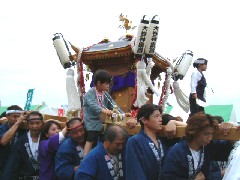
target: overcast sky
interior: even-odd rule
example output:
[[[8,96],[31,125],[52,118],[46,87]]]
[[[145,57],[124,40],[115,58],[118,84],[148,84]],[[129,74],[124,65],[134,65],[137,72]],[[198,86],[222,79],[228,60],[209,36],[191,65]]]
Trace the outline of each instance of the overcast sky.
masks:
[[[202,57],[209,60],[208,68],[205,74],[207,80],[208,86],[212,88],[214,92],[209,91],[207,98],[209,104],[234,104],[236,113],[240,118],[240,89],[238,84],[239,72],[239,57],[240,27],[239,22],[240,12],[237,0],[180,0],[164,0],[133,1],[125,0],[120,1],[100,0],[90,1],[68,0],[44,0],[40,1],[24,0],[9,0],[0,2],[0,17],[1,23],[0,32],[0,52],[1,56],[0,77],[1,88],[0,89],[0,98],[2,106],[17,104],[24,106],[28,89],[35,88],[32,104],[40,104],[44,101],[50,106],[59,106],[63,104],[67,104],[67,97],[65,85],[66,72],[61,65],[53,45],[52,38],[54,33],[60,32],[69,41],[80,48],[87,47],[100,41],[105,37],[112,41],[116,40],[121,36],[125,34],[125,30],[117,28],[120,24],[117,17],[122,13],[132,19],[134,25],[138,25],[143,15],[147,15],[150,19],[153,15],[158,15],[160,19],[160,27],[156,51],[163,56],[172,59],[178,57],[186,50],[192,50],[195,58]],[[190,75],[193,68],[191,67],[185,77],[180,84],[185,93],[188,95],[190,90]],[[176,104],[174,97],[169,98],[170,104]],[[136,36],[136,30],[132,33]]]

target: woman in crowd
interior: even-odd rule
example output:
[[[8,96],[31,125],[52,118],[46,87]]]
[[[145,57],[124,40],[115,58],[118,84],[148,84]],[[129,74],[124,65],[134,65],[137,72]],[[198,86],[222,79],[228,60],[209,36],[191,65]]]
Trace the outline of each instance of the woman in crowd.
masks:
[[[224,160],[225,157],[226,161],[232,148],[232,144],[228,141],[212,141],[213,134],[215,129],[219,127],[225,136],[233,125],[229,123],[222,122],[219,126],[217,121],[210,115],[202,113],[197,113],[189,118],[187,126],[185,130],[186,136],[178,143],[171,148],[167,154],[164,161],[162,169],[162,178],[165,179],[200,179],[198,180],[208,179],[210,174],[210,160]]]
[[[40,164],[39,177],[40,180],[53,180],[57,179],[54,168],[55,166],[55,155],[59,147],[61,142],[64,140],[67,133],[66,126],[61,132],[61,127],[57,120],[49,120],[44,124],[42,132],[42,139],[44,139],[40,142],[39,151],[39,160]]]

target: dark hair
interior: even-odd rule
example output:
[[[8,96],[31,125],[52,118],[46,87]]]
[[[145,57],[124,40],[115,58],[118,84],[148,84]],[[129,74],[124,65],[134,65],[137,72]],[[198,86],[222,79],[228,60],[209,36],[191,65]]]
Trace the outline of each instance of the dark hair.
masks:
[[[162,110],[160,106],[153,104],[144,104],[146,105],[142,105],[139,110],[137,116],[137,121],[140,122],[142,129],[144,126],[144,125],[141,120],[142,116],[143,117],[148,120],[149,120],[150,115],[156,110],[159,110],[162,115]]]
[[[18,110],[23,111],[23,110],[20,106],[16,105],[12,105],[8,107],[7,110]]]
[[[194,68],[198,68],[199,66],[199,65],[203,64],[207,65],[208,62],[209,61],[203,58],[199,58],[196,60],[200,60],[205,62],[203,63],[198,63],[194,62],[193,65]]]
[[[117,137],[121,136],[125,138],[123,139],[127,139],[128,138],[128,134],[126,130],[122,127],[118,125],[113,125],[109,126],[105,131],[104,136],[104,141],[109,141],[111,144]]]
[[[26,118],[27,121],[31,120],[30,117],[31,116],[39,116],[39,120],[43,120],[43,115],[39,112],[37,111],[33,111],[29,113]]]
[[[200,112],[192,115],[188,120],[187,127],[186,125],[185,132],[187,141],[190,142],[196,138],[200,132],[202,132],[205,128],[210,127],[212,127],[216,129],[218,127],[218,123],[214,118],[214,117],[208,114],[205,114],[201,112]]]
[[[54,124],[60,129],[62,129],[60,125],[57,121],[53,120],[48,120],[50,121],[45,122],[43,126],[41,135],[41,139],[44,140],[48,139],[48,137],[46,135],[48,132],[52,124]]]
[[[108,71],[104,70],[100,70],[102,69],[98,70],[97,70],[94,75],[94,84],[96,87],[98,80],[101,84],[104,83],[111,83],[111,79],[112,77],[111,75]]]
[[[1,113],[0,118],[0,119],[4,117],[6,117],[6,111],[5,111]]]
[[[167,125],[170,120],[177,120],[177,117],[175,117],[169,114],[164,113],[163,115],[162,113],[162,125]]]
[[[72,118],[68,121],[66,123],[66,127],[69,128],[70,128],[70,125],[75,122],[77,121],[82,122],[82,120],[83,119],[79,118],[75,117],[77,118]]]
[[[223,120],[222,116],[213,116],[214,119],[217,120],[218,124],[222,124],[220,123],[224,122],[224,118]]]

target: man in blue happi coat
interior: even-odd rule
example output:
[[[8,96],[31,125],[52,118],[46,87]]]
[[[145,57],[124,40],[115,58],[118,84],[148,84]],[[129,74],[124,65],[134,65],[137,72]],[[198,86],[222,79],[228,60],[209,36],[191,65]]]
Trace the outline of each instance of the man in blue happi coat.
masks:
[[[144,104],[139,110],[137,115],[137,119],[141,125],[141,131],[137,134],[131,137],[128,141],[126,147],[126,180],[134,180],[132,179],[140,180],[157,180],[160,178],[161,170],[162,159],[166,153],[168,148],[164,141],[157,135],[162,128],[162,111],[160,107],[156,105],[152,104]],[[176,128],[176,125],[186,125],[185,123],[178,121],[174,120],[170,120],[167,126],[172,126],[175,132]]]
[[[11,180],[32,179],[37,179],[39,175],[38,153],[38,147],[40,139],[41,132],[43,124],[43,118],[42,114],[36,111],[34,111],[29,113],[26,118],[27,124],[29,131],[22,136],[14,145],[4,168],[2,178],[4,180]]]
[[[74,178],[75,173],[79,167],[81,160],[83,159],[84,151],[83,151],[85,143],[85,131],[82,119],[78,118],[72,118],[66,123],[67,129],[69,136],[63,141],[58,150],[55,159],[55,171],[57,176],[59,180],[70,180]]]
[[[125,129],[117,125],[112,125],[105,131],[104,138],[104,142],[102,143],[99,142],[97,146],[92,150],[90,152],[81,163],[80,167],[75,175],[75,180],[81,179],[88,180],[120,180],[125,179],[125,159],[124,146],[126,142],[128,135]]]
[[[23,110],[20,106],[16,105],[13,105],[8,107],[6,112],[6,117],[7,121],[1,126],[0,127],[0,179],[1,177],[1,173],[3,170],[5,164],[13,146],[19,137],[21,137],[25,132],[25,130],[19,128],[24,118],[20,115],[23,114]]]

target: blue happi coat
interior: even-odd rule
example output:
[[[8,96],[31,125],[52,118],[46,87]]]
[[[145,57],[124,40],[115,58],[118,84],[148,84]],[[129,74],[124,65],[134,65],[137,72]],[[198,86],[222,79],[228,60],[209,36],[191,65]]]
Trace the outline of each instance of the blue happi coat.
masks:
[[[80,163],[83,158],[83,149],[74,141],[69,137],[63,141],[59,148],[55,157],[55,171],[57,176],[59,180],[70,180],[74,178],[74,167],[80,165]]]
[[[160,138],[158,140],[159,144],[159,148],[157,148],[152,140],[145,134],[143,130],[141,130],[138,134],[133,136],[129,138],[126,146],[126,179],[131,180],[158,180],[161,170],[161,162],[163,157],[166,152],[167,148],[163,142]]]
[[[184,138],[179,143],[175,144],[169,151],[165,157],[162,169],[162,174],[161,179],[179,179],[177,180],[186,179],[194,179],[196,175],[201,171],[208,180],[210,173],[210,164],[211,160],[226,160],[232,148],[231,142],[227,141],[212,141],[209,145],[205,146],[202,147],[200,151],[200,159],[198,163],[198,166],[195,170],[194,166],[194,163],[192,155],[187,142]]]
[[[15,144],[7,161],[3,171],[2,180],[18,180],[20,176],[38,176],[39,174],[39,162],[33,156],[31,151],[27,134],[24,134]]]
[[[125,169],[124,152],[123,152],[118,156],[119,162],[119,175],[118,177],[114,176],[114,168],[109,156],[104,148],[102,143],[99,143],[95,148],[91,150],[84,160],[82,161],[80,166],[76,174],[75,175],[75,180],[83,179],[86,180],[114,180],[124,180],[125,178]]]
[[[10,142],[5,145],[0,145],[0,172],[2,171],[9,155],[13,146],[20,137],[25,133],[26,133],[26,130],[22,129],[19,128],[16,132],[14,136]],[[2,138],[5,133],[10,129],[9,123],[8,122],[0,126],[0,138]]]

